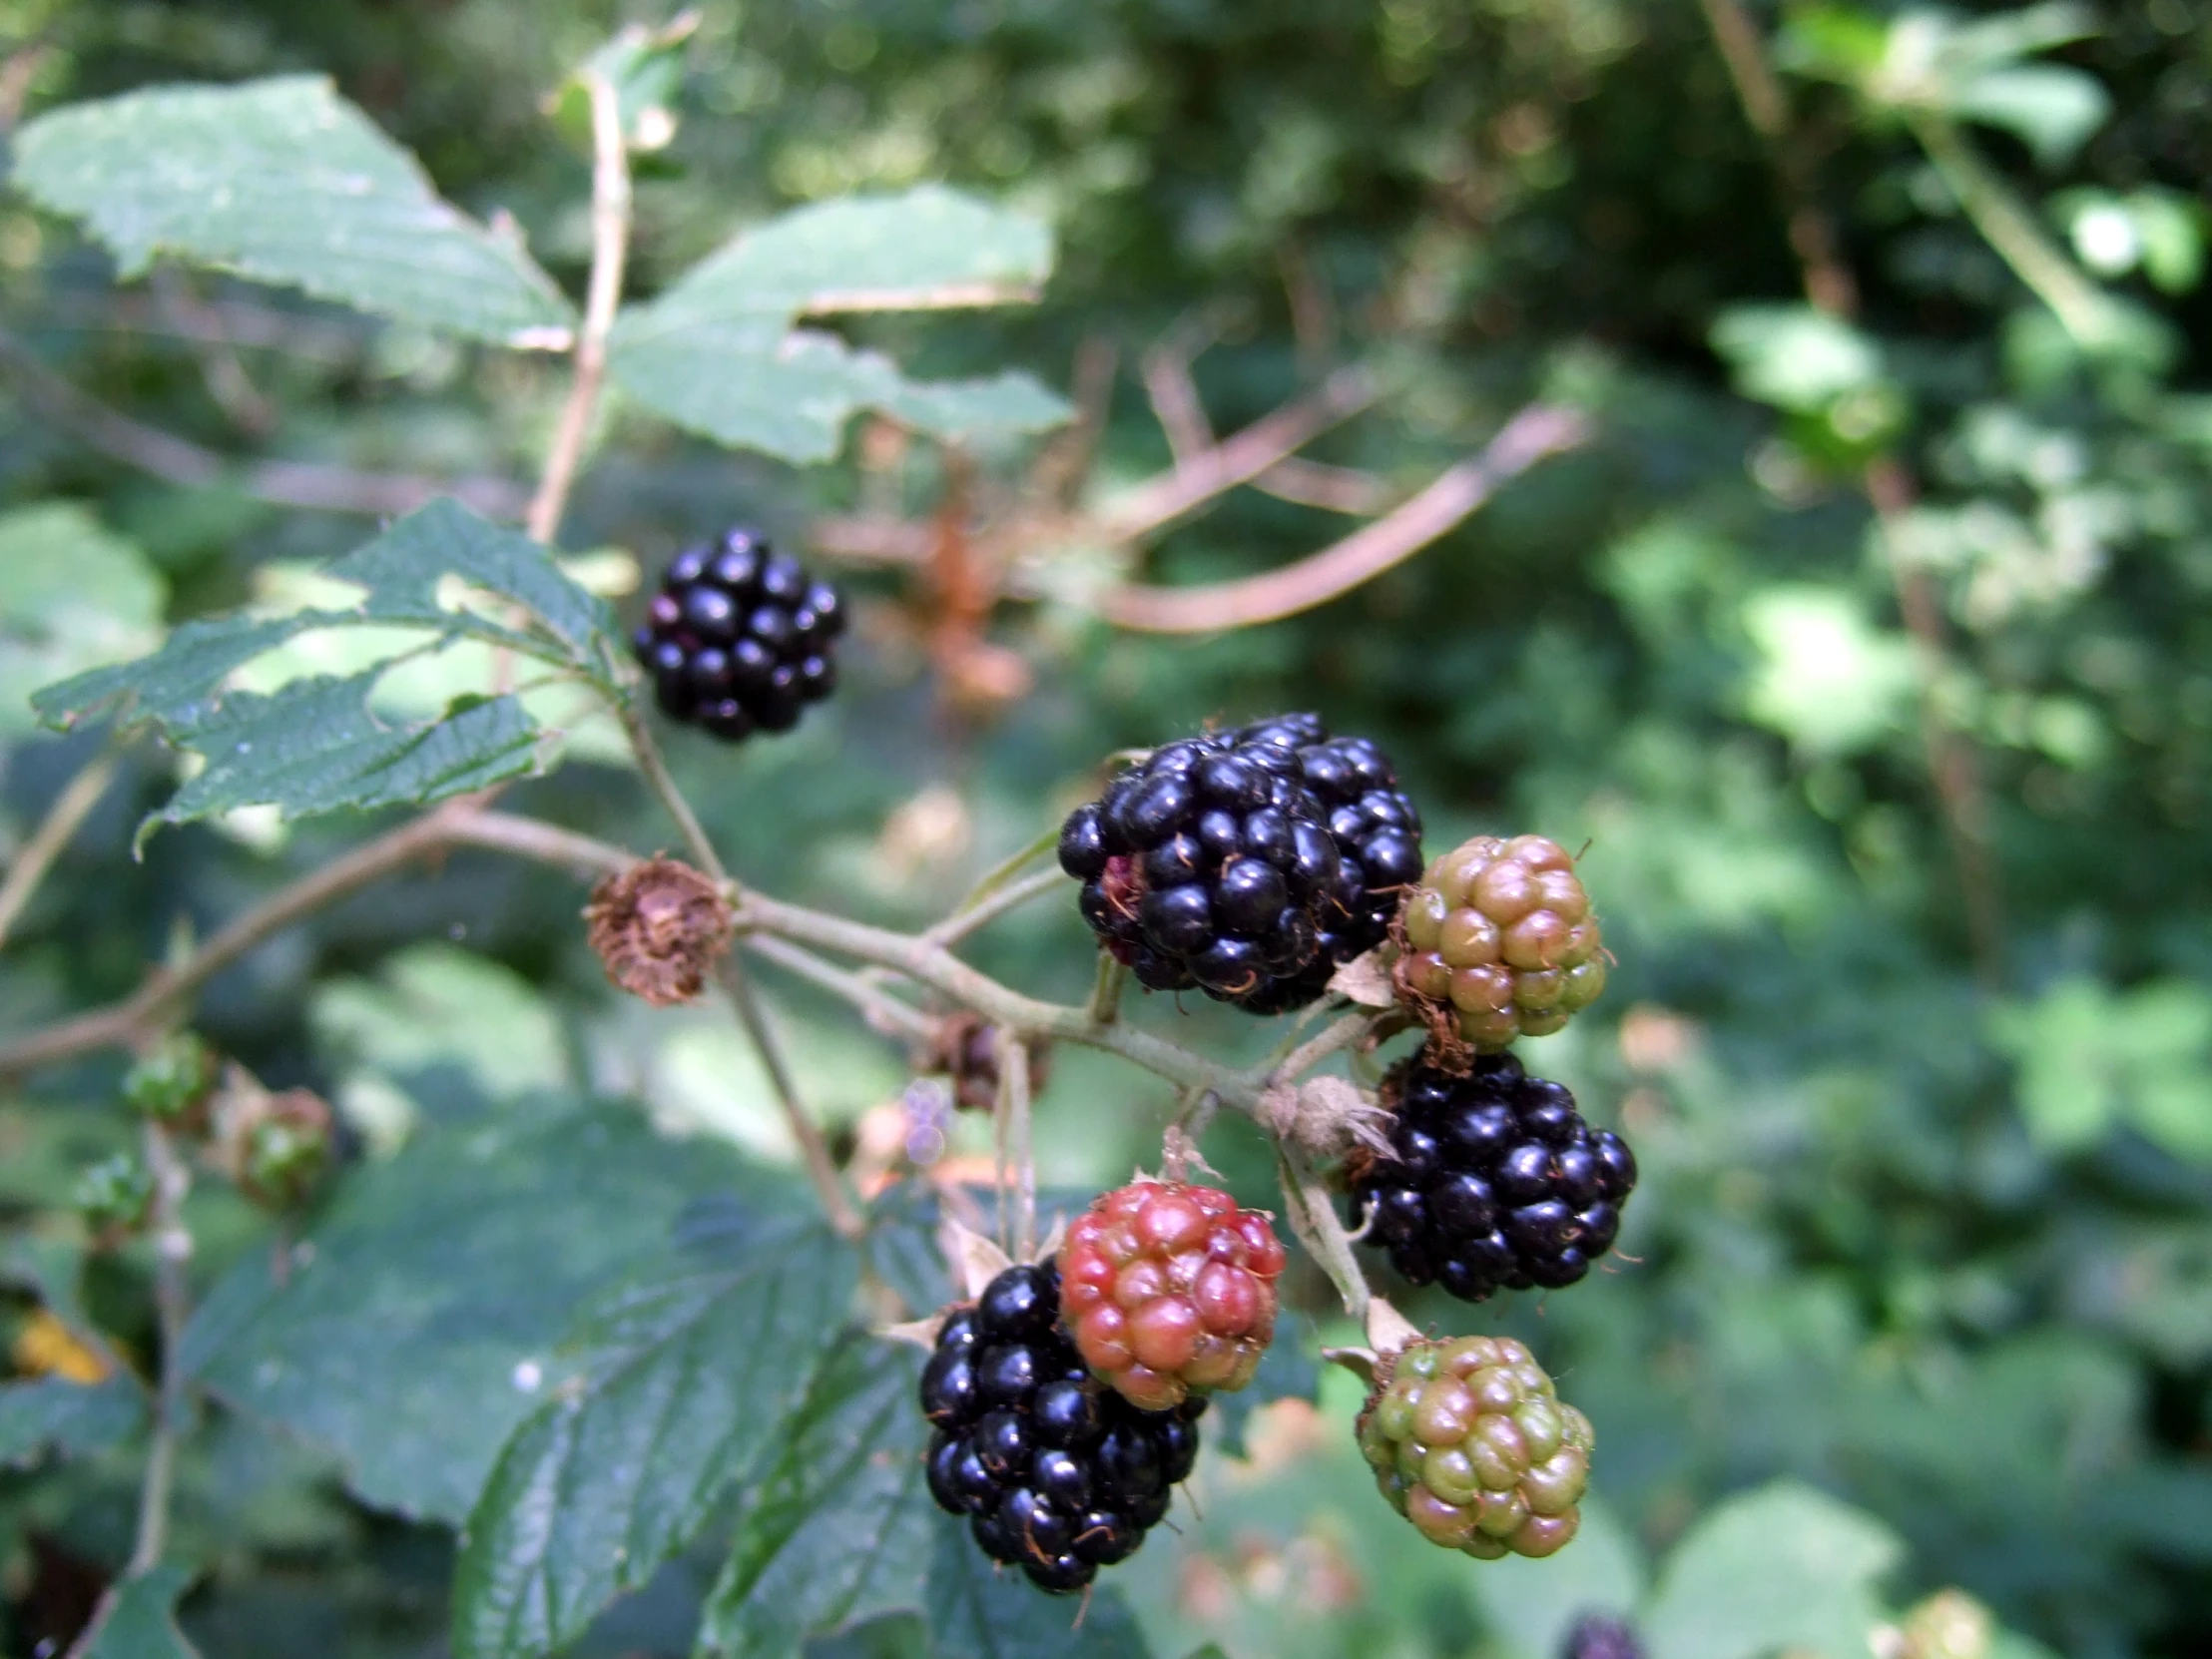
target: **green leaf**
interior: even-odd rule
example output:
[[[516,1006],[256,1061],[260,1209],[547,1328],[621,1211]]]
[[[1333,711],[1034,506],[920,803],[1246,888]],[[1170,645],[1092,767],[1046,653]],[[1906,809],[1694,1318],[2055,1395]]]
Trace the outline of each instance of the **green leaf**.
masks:
[[[438,198],[416,162],[319,76],[288,76],[237,85],[158,88],[58,109],[27,125],[16,139],[14,181],[41,206],[79,220],[114,252],[125,276],[137,276],[163,254],[494,344],[559,345],[568,335],[572,308],[514,239],[486,230]]]
[[[1953,89],[1947,101],[1949,114],[2011,133],[2027,145],[2046,169],[2065,165],[2110,115],[2110,97],[2095,77],[2076,69],[2055,65],[2024,65],[1981,73]]]
[[[801,1402],[820,1358],[834,1338],[857,1276],[853,1250],[817,1223],[748,1238],[733,1264],[649,1274],[611,1297],[583,1322],[581,1373],[524,1423],[502,1452],[470,1520],[456,1574],[454,1648],[461,1659],[517,1659],[564,1647],[618,1594],[640,1586],[703,1525],[715,1506],[772,1446],[787,1443],[786,1419]]]
[[[876,1616],[918,1607],[941,1519],[926,1489],[921,1460],[929,1429],[913,1403],[923,1358],[918,1351],[852,1333],[822,1369],[777,1460],[749,1492],[738,1521],[732,1556],[706,1605],[699,1650],[736,1659],[793,1659],[808,1638],[845,1629]]]
[[[197,1659],[198,1652],[177,1627],[173,1612],[193,1574],[178,1565],[160,1564],[127,1579],[117,1587],[116,1598],[87,1653],[87,1659]]]
[[[875,407],[920,429],[951,437],[992,430],[1039,431],[1068,419],[1069,405],[1022,374],[943,384],[911,383],[880,353],[854,350],[832,335],[794,327],[801,316],[997,304],[1033,297],[1053,263],[1050,234],[1042,224],[937,186],[926,186],[892,197],[858,197],[802,208],[742,234],[652,302],[625,310],[613,335],[610,362],[615,379],[639,402],[681,425],[721,441],[807,463],[834,456],[846,421],[860,407]]]
[[[946,1517],[938,1524],[926,1592],[925,1617],[936,1653],[961,1659],[1149,1659],[1149,1647],[1118,1590],[1109,1584],[1093,1591],[1078,1628],[1073,1599],[1042,1596],[1018,1573],[1000,1570],[974,1546],[965,1526]]]
[[[399,521],[371,542],[323,567],[323,577],[364,591],[352,607],[312,606],[273,617],[242,613],[184,624],[154,655],[114,667],[95,669],[38,693],[33,703],[46,723],[66,728],[103,713],[154,724],[169,742],[201,758],[205,766],[139,833],[251,805],[274,804],[285,818],[430,802],[543,770],[547,758],[539,727],[515,697],[461,697],[431,719],[398,719],[373,707],[378,682],[400,655],[468,639],[502,647],[582,678],[610,697],[619,696],[622,674],[604,607],[567,578],[541,547],[515,531],[490,524],[451,500],[438,500]],[[354,677],[296,679],[269,691],[239,690],[234,676],[286,642],[318,629],[374,627],[388,635],[389,655]]]
[[[1784,1479],[1735,1498],[1704,1517],[1670,1555],[1642,1622],[1652,1659],[1764,1659],[1782,1649],[1801,1649],[1825,1659],[1863,1659],[1882,1610],[1874,1585],[1903,1555],[1900,1542],[1883,1523],[1808,1486]]]
[[[88,510],[72,502],[47,502],[0,514],[0,736],[15,737],[35,728],[29,699],[39,687],[99,666],[138,656],[160,644],[167,584],[133,544],[109,532]]]
[[[81,1456],[104,1449],[134,1435],[147,1417],[144,1389],[131,1378],[116,1376],[96,1383],[83,1383],[52,1376],[35,1381],[0,1383],[0,1467],[29,1467],[51,1451],[62,1456]]]
[[[1732,365],[1737,388],[1743,395],[1781,408],[1803,412],[1821,412],[1847,393],[1879,383],[1883,374],[1880,349],[1870,337],[1840,319],[1804,304],[1755,303],[1728,307],[1714,322],[1709,333],[1714,350]]]
[[[555,1351],[579,1304],[664,1247],[680,1217],[706,1195],[738,1191],[765,1208],[781,1186],[712,1142],[673,1143],[654,1134],[630,1105],[569,1105],[540,1096],[521,1106],[421,1129],[394,1158],[347,1175],[315,1229],[282,1256],[251,1251],[198,1310],[182,1349],[188,1372],[240,1410],[329,1447],[348,1461],[350,1488],[376,1506],[457,1523],[467,1515],[505,1439],[577,1367]]]

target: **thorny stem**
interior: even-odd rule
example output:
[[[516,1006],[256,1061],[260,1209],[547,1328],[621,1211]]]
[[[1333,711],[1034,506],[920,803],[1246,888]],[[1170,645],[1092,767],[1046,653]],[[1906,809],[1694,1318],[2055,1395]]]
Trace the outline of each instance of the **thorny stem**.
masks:
[[[14,923],[50,867],[105,793],[114,776],[117,760],[112,752],[101,755],[86,766],[59,795],[28,839],[23,844],[0,883],[0,945],[4,942]]]
[[[857,1240],[864,1232],[864,1224],[846,1193],[836,1165],[819,1128],[805,1112],[781,1048],[743,965],[734,952],[725,954],[718,965],[718,981],[732,1004],[762,1060],[789,1127],[799,1147],[805,1166],[833,1229],[841,1236]]]
[[[1318,1174],[1289,1145],[1278,1143],[1278,1173],[1293,1230],[1336,1287],[1350,1316],[1364,1320],[1372,1296],[1353,1250],[1351,1239],[1337,1216],[1330,1197]]]
[[[621,297],[630,229],[631,188],[618,92],[603,76],[587,71],[583,78],[591,106],[594,141],[593,199],[591,216],[593,249],[585,311],[574,348],[575,369],[538,488],[526,516],[526,530],[533,540],[549,547],[557,534],[604,381],[608,341]]]

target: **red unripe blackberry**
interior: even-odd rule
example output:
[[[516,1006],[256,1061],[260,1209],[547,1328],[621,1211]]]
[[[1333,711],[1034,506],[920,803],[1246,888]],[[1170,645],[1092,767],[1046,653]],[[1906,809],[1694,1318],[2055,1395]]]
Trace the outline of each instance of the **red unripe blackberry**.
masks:
[[[1638,1171],[1626,1143],[1610,1131],[1589,1129],[1563,1085],[1528,1076],[1510,1055],[1479,1056],[1466,1076],[1454,1076],[1432,1063],[1433,1043],[1392,1079],[1391,1156],[1375,1158],[1352,1183],[1351,1218],[1356,1228],[1365,1221],[1401,1276],[1418,1286],[1436,1282],[1462,1301],[1481,1302],[1499,1289],[1560,1288],[1582,1280],[1593,1261],[1611,1248]]]
[[[1550,1380],[1523,1345],[1509,1339],[1468,1337],[1439,1342],[1417,1341],[1381,1361],[1373,1389],[1358,1421],[1358,1440],[1385,1498],[1431,1542],[1486,1560],[1514,1553],[1535,1557],[1550,1556],[1572,1539],[1580,1521],[1577,1505],[1587,1485],[1593,1435],[1586,1417],[1557,1399]]]
[[[1303,1005],[1322,995],[1335,968],[1382,939],[1401,889],[1419,875],[1418,820],[1378,750],[1363,739],[1334,740],[1313,715],[1292,715],[1166,745],[1114,780],[1099,801],[1077,808],[1065,822],[1059,846],[1061,866],[1084,883],[1079,907],[1101,942],[1151,990],[1197,989],[1250,1011],[1268,1014]]]
[[[846,626],[843,602],[835,586],[813,579],[797,560],[772,550],[765,538],[743,528],[731,530],[717,543],[686,549],[672,561],[633,638],[635,653],[654,681],[656,699],[664,714],[733,743],[760,731],[783,732],[795,725],[806,705],[827,698],[834,687],[833,643]]]
[[[1569,853],[1546,837],[1526,835],[1509,839],[1478,836],[1436,859],[1405,897],[1401,913],[1405,947],[1395,970],[1400,996],[1435,1032],[1451,1032],[1479,1052],[1501,1051],[1518,1037],[1555,1033],[1602,992],[1607,974],[1601,931]]]
[[[967,1516],[974,1541],[993,1559],[1019,1568],[1050,1593],[1069,1593],[1089,1584],[1098,1567],[1126,1558],[1168,1511],[1170,1488],[1190,1474],[1197,1452],[1202,1398],[1165,1413],[1142,1412],[1096,1381],[1059,1325],[1058,1271],[1048,1263],[1010,1267],[995,1277],[974,1304],[946,1316],[920,1382],[920,1404],[935,1430],[926,1453],[925,1474],[933,1500],[948,1513]]]
[[[1132,1403],[1153,1412],[1180,1404],[1195,1390],[1234,1390],[1248,1384],[1274,1333],[1277,1282],[1287,1259],[1265,1213],[1241,1210],[1228,1193],[1179,1182],[1140,1181],[1101,1196],[1070,1229],[1059,1256],[1061,1319],[1090,1370]]]

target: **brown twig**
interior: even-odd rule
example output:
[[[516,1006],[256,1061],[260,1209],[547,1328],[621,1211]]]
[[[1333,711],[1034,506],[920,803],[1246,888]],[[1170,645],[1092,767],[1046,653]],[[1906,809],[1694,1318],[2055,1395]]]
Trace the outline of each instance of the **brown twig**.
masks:
[[[1151,632],[1214,632],[1278,620],[1324,603],[1365,583],[1450,531],[1485,503],[1500,485],[1545,457],[1577,447],[1589,434],[1588,422],[1576,410],[1536,403],[1520,410],[1478,455],[1451,468],[1387,516],[1296,563],[1256,577],[1186,588],[1133,585],[1108,592],[1101,602],[1101,613],[1119,626]]]
[[[539,485],[525,516],[525,530],[535,540],[550,547],[556,536],[593,419],[606,370],[607,348],[622,290],[630,228],[631,184],[618,92],[602,75],[588,71],[582,76],[590,99],[594,137],[593,198],[591,216],[593,251],[584,316],[574,344],[574,371]]]
[[[102,453],[172,483],[195,488],[227,487],[269,504],[381,517],[406,513],[439,496],[450,496],[482,512],[509,517],[522,505],[522,492],[508,480],[482,476],[452,479],[366,472],[326,463],[274,459],[241,461],[125,415],[86,393],[46,365],[10,332],[0,329],[0,359],[29,407]]]
[[[1866,463],[1861,486],[1877,518],[1885,561],[1915,654],[1921,689],[1920,729],[1925,758],[1959,881],[1976,976],[1986,989],[2000,985],[2003,973],[2002,893],[1987,841],[1987,810],[1977,753],[1968,737],[1947,722],[1935,696],[1950,656],[1941,603],[1926,570],[1899,555],[1896,533],[1917,495],[1910,473],[1896,454],[1883,454]],[[1847,321],[1857,318],[1859,288],[1842,257],[1833,222],[1821,208],[1811,159],[1794,133],[1787,97],[1769,62],[1759,32],[1737,0],[1700,0],[1747,120],[1766,144],[1807,297],[1815,307]]]
[[[23,844],[0,881],[0,945],[4,945],[11,928],[45,874],[110,786],[117,766],[114,753],[104,753],[87,765],[58,796],[29,838]]]

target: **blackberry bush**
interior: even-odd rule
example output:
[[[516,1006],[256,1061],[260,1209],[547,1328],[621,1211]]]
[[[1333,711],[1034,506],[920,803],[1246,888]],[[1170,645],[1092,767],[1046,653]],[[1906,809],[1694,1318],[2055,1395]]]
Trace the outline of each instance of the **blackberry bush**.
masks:
[[[1141,1409],[1162,1410],[1182,1403],[1193,1391],[1245,1387],[1273,1336],[1277,1306],[1275,1283],[1287,1261],[1266,1214],[1241,1210],[1228,1194],[1207,1187],[1143,1180],[1104,1195],[1071,1227],[1058,1259],[1062,1316],[1079,1352],[1096,1376]]]
[[[1569,853],[1546,837],[1526,835],[1511,839],[1477,836],[1435,860],[1403,900],[1404,949],[1394,969],[1400,996],[1440,1039],[1456,1038],[1479,1052],[1501,1051],[1519,1037],[1552,1034],[1599,995],[1607,979],[1601,932]]]
[[[740,742],[757,731],[784,732],[796,725],[806,705],[826,699],[835,687],[833,644],[846,626],[843,602],[835,586],[812,579],[798,560],[772,550],[767,540],[741,527],[730,531],[717,543],[688,548],[673,559],[632,640],[637,658],[652,677],[656,699],[663,713],[726,742]]]
[[[1612,1245],[1638,1172],[1629,1147],[1615,1132],[1589,1129],[1563,1085],[1528,1076],[1510,1055],[1481,1056],[1462,1077],[1434,1065],[1430,1046],[1395,1077],[1391,1155],[1372,1158],[1352,1183],[1351,1219],[1368,1225],[1399,1274],[1416,1285],[1436,1283],[1461,1300],[1479,1303],[1501,1289],[1558,1288],[1577,1283]]]
[[[1579,1522],[1578,1503],[1587,1485],[1593,1431],[1581,1413],[1557,1400],[1552,1382],[1524,1346],[1509,1339],[1467,1337],[1440,1343],[1417,1341],[1381,1361],[1372,1392],[1358,1420],[1359,1443],[1384,1497],[1431,1542],[1486,1560],[1512,1553],[1535,1557],[1552,1555],[1572,1539]]]
[[[1201,1397],[1164,1412],[1145,1412],[1098,1382],[1058,1324],[1059,1274],[1050,1263],[1010,1267],[990,1281],[973,1305],[955,1310],[945,1318],[920,1383],[920,1405],[935,1429],[925,1457],[932,1499],[948,1514],[966,1516],[975,1544],[994,1560],[1018,1567],[1037,1587],[1067,1594],[1089,1584],[1098,1568],[1127,1558],[1168,1511],[1171,1486],[1188,1476],[1196,1460]]]
[[[1323,993],[1335,969],[1381,941],[1403,888],[1419,875],[1419,820],[1379,750],[1364,739],[1331,740],[1317,717],[1303,713],[1166,745],[1115,779],[1099,801],[1077,808],[1064,824],[1059,845],[1061,867],[1084,883],[1079,907],[1100,942],[1150,990],[1192,989],[1256,1013],[1270,1014],[1309,1004]]]

